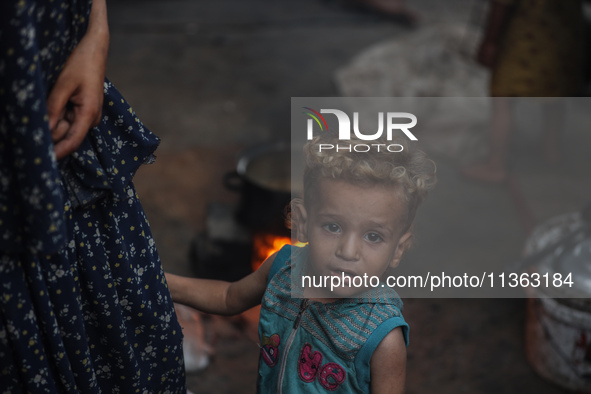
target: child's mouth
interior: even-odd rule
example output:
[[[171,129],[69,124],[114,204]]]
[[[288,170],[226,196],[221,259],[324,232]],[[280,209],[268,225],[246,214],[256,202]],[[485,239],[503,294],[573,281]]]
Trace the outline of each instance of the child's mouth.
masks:
[[[348,271],[336,270],[331,270],[331,274],[334,276],[343,277],[347,277],[354,278],[358,276],[358,275],[353,272]]]

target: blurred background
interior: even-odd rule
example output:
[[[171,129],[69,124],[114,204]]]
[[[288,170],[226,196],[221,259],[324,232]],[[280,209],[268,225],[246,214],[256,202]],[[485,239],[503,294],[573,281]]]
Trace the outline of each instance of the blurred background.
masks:
[[[236,210],[243,209],[242,180],[232,175],[240,158],[290,139],[290,97],[373,96],[488,97],[490,72],[474,60],[486,31],[489,5],[486,0],[425,0],[387,1],[321,0],[127,0],[108,3],[111,41],[107,75],[129,101],[144,124],[162,139],[155,164],[141,167],[134,181],[152,228],[165,270],[178,274],[236,278],[252,269],[274,241],[256,237],[244,222],[236,223]],[[505,177],[498,183],[463,175],[461,170],[485,159],[489,150],[489,121],[477,129],[461,129],[450,123],[438,133],[425,136],[427,153],[437,162],[439,183],[419,213],[416,224],[417,246],[407,254],[402,265],[421,260],[469,262],[485,259],[504,267],[519,260],[534,227],[558,215],[579,211],[591,200],[590,163],[591,132],[564,126],[557,141],[559,157],[547,159],[541,146],[543,123],[524,132],[514,131],[507,147]],[[528,311],[526,299],[405,299],[404,315],[411,327],[406,384],[408,393],[563,393],[566,389],[539,376],[526,358]],[[193,393],[255,393],[258,360],[257,329],[257,309],[231,319],[184,312],[180,314],[195,357],[186,382]],[[585,356],[566,361],[557,356],[534,353],[540,364],[556,365],[556,369],[589,363]],[[591,338],[591,326],[577,327],[577,333],[590,334],[564,344],[568,359]],[[583,98],[569,102],[566,118],[573,106],[584,115],[590,102]],[[589,379],[575,371],[575,382],[589,389]],[[591,308],[585,304],[579,307],[586,317]],[[580,82],[578,95],[586,91],[585,81]]]

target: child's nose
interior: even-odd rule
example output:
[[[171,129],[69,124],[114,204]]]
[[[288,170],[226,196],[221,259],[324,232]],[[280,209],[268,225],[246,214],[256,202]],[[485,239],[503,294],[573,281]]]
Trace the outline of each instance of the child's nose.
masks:
[[[360,247],[358,239],[353,234],[349,234],[341,237],[337,250],[337,256],[344,260],[351,261],[355,261],[360,259],[359,251],[359,247]]]

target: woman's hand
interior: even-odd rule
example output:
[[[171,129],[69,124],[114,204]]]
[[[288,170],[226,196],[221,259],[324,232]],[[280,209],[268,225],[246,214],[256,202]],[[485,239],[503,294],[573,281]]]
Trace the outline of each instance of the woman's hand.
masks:
[[[92,7],[88,29],[86,33],[69,57],[47,99],[47,107],[55,154],[58,160],[75,151],[83,140],[90,128],[96,126],[100,121],[104,94],[103,90],[109,38],[106,16],[106,7],[105,0],[95,0]]]
[[[513,5],[507,5],[497,1],[490,0],[489,8],[486,25],[483,38],[476,55],[476,61],[485,67],[492,70],[496,65],[499,55],[499,51],[512,14]]]

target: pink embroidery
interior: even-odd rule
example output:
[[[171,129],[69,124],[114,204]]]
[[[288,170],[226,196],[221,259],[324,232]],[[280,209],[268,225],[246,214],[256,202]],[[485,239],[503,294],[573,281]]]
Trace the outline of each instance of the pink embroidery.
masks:
[[[321,385],[327,390],[332,391],[336,390],[346,379],[346,373],[343,367],[336,363],[330,362],[321,367],[323,356],[319,351],[312,351],[312,348],[310,344],[306,343],[301,349],[300,356],[298,363],[298,372],[301,379],[307,383],[313,382],[317,376]]]
[[[314,351],[311,355],[311,345],[306,343],[302,348],[298,364],[298,370],[300,378],[305,382],[309,383],[315,380],[319,370],[322,362],[323,356],[320,352]]]
[[[278,353],[279,355],[278,347],[280,343],[280,338],[278,334],[274,334],[270,337],[263,335],[261,346],[261,356],[265,363],[271,367],[275,366],[278,360]]]
[[[324,365],[321,370],[320,375],[318,379],[321,385],[329,391],[333,391],[337,389],[344,381],[346,377],[346,372],[341,366],[336,363],[331,362]]]

